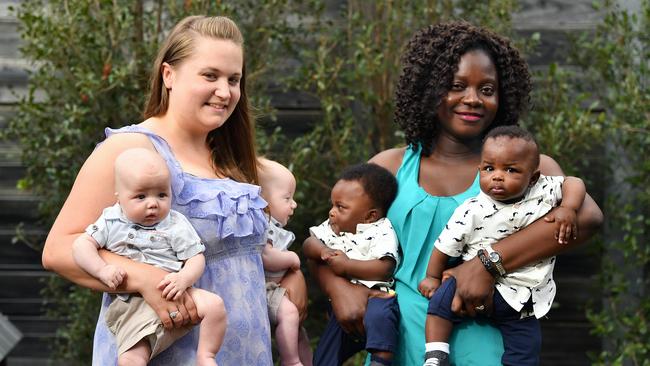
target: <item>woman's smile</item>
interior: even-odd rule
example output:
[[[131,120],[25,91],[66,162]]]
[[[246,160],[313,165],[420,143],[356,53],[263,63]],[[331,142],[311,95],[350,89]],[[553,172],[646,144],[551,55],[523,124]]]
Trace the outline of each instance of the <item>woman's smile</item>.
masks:
[[[474,122],[480,120],[483,116],[483,114],[475,112],[455,112],[455,114],[459,116],[461,120],[470,122]]]

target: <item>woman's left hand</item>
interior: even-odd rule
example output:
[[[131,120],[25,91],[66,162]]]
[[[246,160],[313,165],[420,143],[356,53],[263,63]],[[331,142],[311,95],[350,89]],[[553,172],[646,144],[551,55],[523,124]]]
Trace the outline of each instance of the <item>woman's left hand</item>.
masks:
[[[492,301],[495,281],[493,277],[485,268],[478,258],[476,257],[455,267],[447,270],[443,273],[443,280],[453,275],[456,280],[456,290],[452,304],[452,311],[457,314],[462,315],[467,315],[474,317],[477,313],[484,314],[490,314],[492,309]]]
[[[289,299],[296,307],[299,313],[301,322],[305,320],[307,316],[307,289],[305,279],[301,271],[299,270],[289,270],[282,279],[280,285],[286,289],[286,295]]]

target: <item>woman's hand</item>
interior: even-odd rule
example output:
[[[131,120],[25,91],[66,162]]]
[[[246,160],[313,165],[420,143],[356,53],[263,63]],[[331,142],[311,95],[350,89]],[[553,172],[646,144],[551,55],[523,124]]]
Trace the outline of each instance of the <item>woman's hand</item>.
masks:
[[[452,311],[457,314],[462,315],[476,316],[477,311],[483,314],[490,314],[492,307],[492,299],[495,281],[493,276],[488,272],[478,258],[476,257],[455,267],[444,271],[443,276],[443,281],[449,277],[454,277],[456,280],[456,290],[452,304]]]
[[[365,286],[357,284],[353,284],[348,281],[346,286],[337,286],[336,290],[330,292],[332,310],[336,319],[341,327],[346,333],[360,337],[365,336],[365,328],[363,322],[367,307],[368,299],[373,297],[384,298],[395,296],[386,292],[370,289]]]
[[[300,270],[288,270],[280,282],[281,287],[286,288],[286,295],[289,299],[296,307],[299,313],[300,322],[303,322],[307,316],[307,289],[304,277]]]
[[[166,329],[177,328],[190,324],[198,324],[201,320],[192,297],[185,291],[177,300],[169,301],[164,298],[161,291],[157,289],[157,285],[164,279],[166,272],[159,270],[161,273],[140,279],[140,293],[148,304],[154,309]]]
[[[371,290],[364,286],[350,283],[348,280],[345,285],[333,287],[330,293],[331,304],[333,313],[342,329],[347,333],[359,337],[363,337],[365,333],[365,329],[363,322],[368,300]]]

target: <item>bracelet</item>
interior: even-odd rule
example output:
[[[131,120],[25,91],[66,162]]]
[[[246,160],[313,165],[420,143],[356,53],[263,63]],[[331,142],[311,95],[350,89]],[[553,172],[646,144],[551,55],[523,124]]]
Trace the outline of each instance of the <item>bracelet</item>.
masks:
[[[427,277],[438,280],[442,280],[442,278],[440,277],[429,275],[427,273],[426,277]]]
[[[499,271],[495,267],[488,257],[487,251],[483,249],[482,249],[478,251],[477,255],[483,265],[488,272],[495,278],[499,277],[500,275]]]

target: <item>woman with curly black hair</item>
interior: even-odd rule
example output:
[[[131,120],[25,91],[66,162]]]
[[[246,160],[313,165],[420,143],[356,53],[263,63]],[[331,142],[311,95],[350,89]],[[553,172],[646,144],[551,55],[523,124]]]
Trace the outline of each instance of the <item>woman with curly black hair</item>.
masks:
[[[429,26],[416,33],[407,45],[403,60],[403,68],[396,94],[396,121],[405,133],[407,147],[385,150],[370,160],[385,167],[395,174],[399,184],[398,194],[387,215],[392,222],[399,239],[403,258],[395,273],[397,298],[400,309],[399,345],[393,365],[423,365],[425,353],[424,329],[428,300],[418,292],[418,283],[426,274],[427,263],[436,239],[457,206],[479,192],[478,168],[482,137],[495,126],[516,124],[528,104],[531,85],[529,72],[525,62],[509,40],[489,31],[461,21]],[[588,194],[578,213],[579,237],[566,246],[559,246],[554,236],[554,226],[539,221],[493,245],[495,264],[509,271],[554,255],[567,248],[582,243],[596,231],[602,221],[602,212]],[[503,345],[500,332],[479,318],[456,325],[451,338],[451,364],[460,366],[475,365],[488,366],[501,364]],[[478,313],[489,314],[491,297],[495,280],[480,260],[475,258],[445,272],[456,278],[457,288],[453,307],[455,312],[473,317]],[[367,298],[379,294],[371,290],[352,286],[334,275],[324,266],[312,266],[315,275],[330,298],[334,314],[343,328],[350,333],[361,333],[363,315]],[[541,155],[540,170],[544,175],[563,175],[561,168],[551,157]]]

